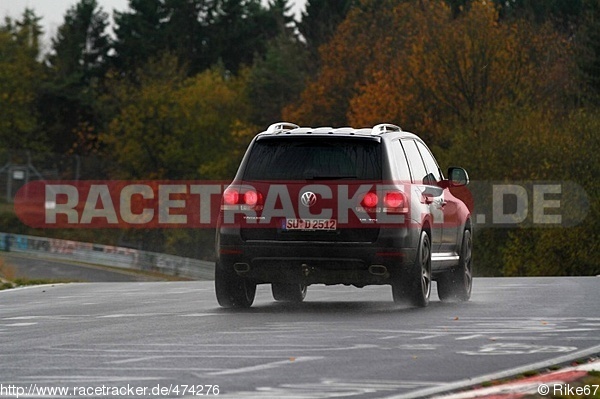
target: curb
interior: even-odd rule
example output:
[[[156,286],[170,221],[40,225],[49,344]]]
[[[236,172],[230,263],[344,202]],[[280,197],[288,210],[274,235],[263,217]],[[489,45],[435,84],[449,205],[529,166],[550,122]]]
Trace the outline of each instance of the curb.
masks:
[[[589,371],[600,371],[600,360],[596,358],[585,364],[565,368],[560,370],[501,384],[497,386],[483,388],[479,388],[469,391],[445,395],[436,396],[431,399],[518,399],[530,395],[550,396],[556,394],[554,390],[554,386],[563,386],[587,376]],[[559,394],[563,394],[562,390]]]
[[[400,399],[427,398],[448,399],[445,394],[480,386],[482,384],[509,378],[513,378],[518,375],[529,372],[533,370],[543,370],[553,366],[564,364],[569,364],[578,359],[594,357],[595,359],[600,353],[600,344],[595,346],[577,351],[569,354],[546,360],[522,366],[489,374],[440,385],[438,386],[415,391],[404,394],[390,396],[386,399]],[[598,369],[600,369],[600,365],[597,365]]]

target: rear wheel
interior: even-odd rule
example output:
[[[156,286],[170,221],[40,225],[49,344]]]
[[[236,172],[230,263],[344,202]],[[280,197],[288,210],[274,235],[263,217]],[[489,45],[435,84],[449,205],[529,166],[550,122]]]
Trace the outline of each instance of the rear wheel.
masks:
[[[255,298],[256,290],[256,284],[244,278],[240,277],[232,271],[225,270],[218,262],[215,268],[215,288],[217,300],[220,306],[227,308],[249,308],[252,304]]]
[[[307,290],[307,286],[302,283],[272,283],[272,292],[273,296],[276,301],[297,302],[301,302],[305,299]]]
[[[472,255],[472,250],[473,244],[470,230],[465,230],[463,238],[458,266],[440,276],[437,283],[439,299],[443,301],[468,301],[471,296],[473,278]]]
[[[394,302],[399,303],[407,303],[412,306],[419,307],[426,307],[429,302],[431,290],[431,242],[428,233],[422,230],[416,257],[414,264],[406,270],[402,277],[398,280],[393,282],[392,287],[392,291]]]

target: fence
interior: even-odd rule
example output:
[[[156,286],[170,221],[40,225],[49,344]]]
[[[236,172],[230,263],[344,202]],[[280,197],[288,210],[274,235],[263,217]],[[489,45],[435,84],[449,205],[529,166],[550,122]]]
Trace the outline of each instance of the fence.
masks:
[[[0,150],[0,198],[11,204],[17,191],[24,185],[31,181],[38,180],[69,180],[92,179],[105,179],[107,175],[108,162],[95,156],[81,157],[74,155],[65,155],[33,152],[24,150]]]
[[[214,263],[201,260],[139,250],[129,248],[103,245],[67,240],[4,233],[0,233],[0,250],[21,253],[59,260],[64,260],[142,271],[157,272],[167,275],[182,277],[200,280],[214,280]]]

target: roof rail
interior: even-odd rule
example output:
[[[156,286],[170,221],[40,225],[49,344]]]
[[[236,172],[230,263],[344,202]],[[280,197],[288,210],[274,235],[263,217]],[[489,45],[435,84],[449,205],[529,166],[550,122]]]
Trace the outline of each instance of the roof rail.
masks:
[[[382,123],[384,124],[379,124],[373,127],[371,131],[372,136],[373,135],[378,135],[383,134],[389,132],[401,132],[402,130],[399,126],[392,124],[386,123]]]
[[[271,134],[277,134],[282,132],[286,130],[289,130],[299,128],[299,126],[295,124],[287,122],[279,122],[277,123],[271,124],[266,131],[266,133]]]

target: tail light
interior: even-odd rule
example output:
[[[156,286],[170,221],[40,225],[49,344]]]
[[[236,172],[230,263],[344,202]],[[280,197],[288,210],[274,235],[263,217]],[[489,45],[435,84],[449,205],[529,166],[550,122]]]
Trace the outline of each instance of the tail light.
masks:
[[[408,212],[408,206],[406,197],[404,193],[400,191],[390,191],[385,194],[383,202],[385,209],[383,210],[389,213],[403,213]]]
[[[378,202],[378,197],[376,193],[372,192],[369,192],[365,194],[361,203],[363,207],[368,208],[374,208],[377,206]]]
[[[239,200],[239,192],[237,189],[228,187],[224,192],[223,195],[223,204],[226,205],[234,205],[238,204]]]
[[[259,194],[258,192],[253,190],[248,190],[250,191],[245,192],[243,196],[243,200],[245,204],[253,206],[257,204],[259,201]]]
[[[405,201],[404,193],[397,191],[394,192],[389,192],[385,194],[384,201],[384,205],[387,207],[396,208],[400,207],[404,207]]]
[[[262,209],[263,197],[261,193],[251,188],[241,186],[243,187],[228,187],[223,193],[221,210],[258,210]]]
[[[383,198],[380,205],[380,198],[376,192],[369,192],[365,194],[360,204],[363,209],[372,212],[403,213],[408,212],[408,204],[406,196],[402,191],[397,190],[387,191],[379,192],[379,195]]]

